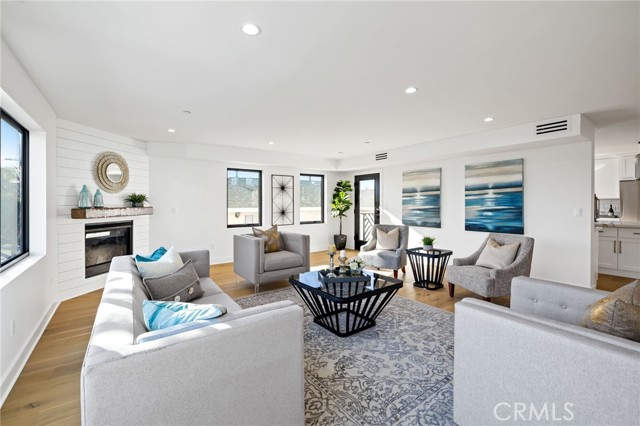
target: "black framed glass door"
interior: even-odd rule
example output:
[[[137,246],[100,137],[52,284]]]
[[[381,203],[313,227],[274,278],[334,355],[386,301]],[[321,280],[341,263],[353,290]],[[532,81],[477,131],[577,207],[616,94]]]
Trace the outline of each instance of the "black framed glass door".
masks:
[[[355,244],[355,249],[359,250],[361,246],[371,239],[372,232],[374,224],[379,224],[380,218],[380,174],[371,174],[355,176],[355,183],[354,187],[355,197],[355,234],[354,238]]]

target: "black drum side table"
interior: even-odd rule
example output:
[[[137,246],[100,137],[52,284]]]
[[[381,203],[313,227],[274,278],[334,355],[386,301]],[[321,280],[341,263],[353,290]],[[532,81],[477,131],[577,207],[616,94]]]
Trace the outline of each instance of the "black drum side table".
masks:
[[[443,287],[443,281],[447,265],[450,257],[454,253],[450,250],[440,249],[432,249],[426,251],[419,247],[406,250],[415,280],[413,284],[416,287],[424,288],[428,290],[436,290]]]

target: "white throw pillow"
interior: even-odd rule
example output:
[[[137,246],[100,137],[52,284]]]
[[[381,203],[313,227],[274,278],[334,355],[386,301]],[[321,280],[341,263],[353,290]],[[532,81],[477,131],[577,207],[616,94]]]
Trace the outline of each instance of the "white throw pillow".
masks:
[[[399,228],[395,228],[387,233],[378,228],[377,231],[377,235],[376,250],[397,250],[399,246]]]
[[[493,269],[501,269],[506,267],[512,263],[515,259],[520,243],[507,244],[500,246],[497,242],[490,238],[489,238],[485,247],[478,259],[476,263],[477,266],[481,266]]]
[[[152,278],[174,273],[181,268],[184,264],[178,252],[172,246],[158,261],[152,262],[136,262],[136,265],[140,274],[144,278]]]

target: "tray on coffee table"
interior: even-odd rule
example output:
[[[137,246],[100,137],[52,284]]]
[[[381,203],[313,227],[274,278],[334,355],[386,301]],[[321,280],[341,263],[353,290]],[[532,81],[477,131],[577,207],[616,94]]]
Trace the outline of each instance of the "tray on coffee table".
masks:
[[[349,269],[345,273],[341,273],[337,267],[333,272],[335,276],[331,278],[329,275],[332,271],[328,269],[318,271],[318,277],[322,283],[357,282],[371,282],[372,276],[364,273],[353,274]]]

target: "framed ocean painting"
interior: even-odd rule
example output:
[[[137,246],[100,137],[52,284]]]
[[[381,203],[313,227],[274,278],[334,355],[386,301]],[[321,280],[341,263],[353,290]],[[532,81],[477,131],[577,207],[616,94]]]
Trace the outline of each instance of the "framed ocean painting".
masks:
[[[492,232],[515,234],[524,234],[523,209],[523,159],[510,160],[469,165],[465,165],[465,230],[471,231]]]
[[[402,191],[402,221],[404,225],[437,228],[441,228],[441,168],[429,169],[403,172]]]

